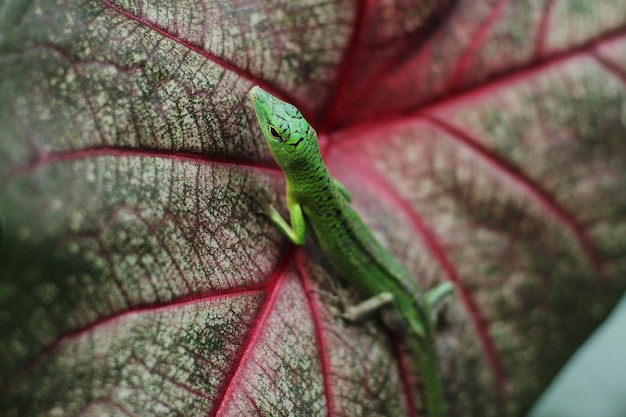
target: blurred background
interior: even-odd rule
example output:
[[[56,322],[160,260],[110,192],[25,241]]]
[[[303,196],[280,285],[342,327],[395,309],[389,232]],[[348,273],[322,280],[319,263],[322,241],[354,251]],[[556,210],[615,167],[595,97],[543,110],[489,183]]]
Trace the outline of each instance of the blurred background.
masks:
[[[537,402],[527,417],[626,417],[626,293],[611,314],[569,361],[551,385]]]

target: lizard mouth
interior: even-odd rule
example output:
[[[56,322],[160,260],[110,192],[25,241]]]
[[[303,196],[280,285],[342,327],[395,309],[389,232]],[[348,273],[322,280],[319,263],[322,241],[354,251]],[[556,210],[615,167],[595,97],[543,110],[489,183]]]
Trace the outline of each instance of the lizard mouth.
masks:
[[[250,90],[248,94],[249,98],[252,103],[257,116],[263,120],[267,120],[268,116],[267,114],[268,110],[268,98],[270,97],[268,93],[258,86],[253,86]]]
[[[258,92],[260,89],[260,87],[258,86],[253,86],[250,90],[248,94],[250,99],[255,102],[258,98]]]

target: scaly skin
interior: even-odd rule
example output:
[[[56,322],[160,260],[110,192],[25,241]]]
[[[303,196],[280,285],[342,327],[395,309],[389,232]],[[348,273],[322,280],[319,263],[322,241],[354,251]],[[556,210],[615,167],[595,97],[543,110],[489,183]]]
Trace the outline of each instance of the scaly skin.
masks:
[[[331,177],[322,159],[316,133],[295,107],[276,98],[256,85],[250,91],[249,96],[253,104],[261,128],[272,153],[286,178],[286,197],[291,219],[291,227],[271,205],[267,209],[267,214],[280,230],[297,245],[305,245],[307,220],[312,229],[319,245],[343,280],[355,289],[363,299],[391,294],[393,310],[390,326],[401,334],[415,355],[420,369],[427,415],[431,417],[443,416],[444,410],[443,389],[438,369],[430,307],[424,300],[415,281],[396,259],[378,242],[350,205],[350,197],[346,190]]]

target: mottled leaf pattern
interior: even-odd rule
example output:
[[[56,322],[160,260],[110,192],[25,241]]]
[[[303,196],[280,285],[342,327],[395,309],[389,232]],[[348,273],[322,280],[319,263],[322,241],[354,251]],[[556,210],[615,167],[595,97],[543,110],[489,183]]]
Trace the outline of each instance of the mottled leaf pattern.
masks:
[[[621,0],[548,0],[528,2],[498,0],[270,1],[6,1],[0,7],[0,209],[4,222],[0,245],[0,414],[9,416],[138,415],[279,416],[422,416],[419,374],[396,334],[389,334],[375,319],[355,325],[337,318],[342,304],[356,296],[339,282],[312,240],[305,248],[293,248],[260,212],[269,200],[283,205],[284,182],[264,143],[245,95],[254,83],[297,105],[317,129],[329,169],[352,193],[364,220],[425,288],[446,280],[454,282],[457,292],[443,312],[437,339],[451,416],[521,416],[572,353],[608,313],[626,286],[626,4]]]

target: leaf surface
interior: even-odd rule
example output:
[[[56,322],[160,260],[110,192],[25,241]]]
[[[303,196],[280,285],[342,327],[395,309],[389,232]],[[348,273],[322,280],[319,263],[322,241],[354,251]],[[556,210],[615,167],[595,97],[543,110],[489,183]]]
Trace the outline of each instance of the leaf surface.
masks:
[[[626,286],[626,6],[623,1],[387,1],[383,2],[305,1],[52,2],[11,0],[0,6],[0,207],[4,220],[0,261],[0,409],[3,415],[285,415],[422,416],[419,381],[399,340],[374,320],[354,325],[339,320],[337,295],[357,300],[339,281],[312,240],[305,248],[293,248],[261,213],[263,205],[275,198],[282,205],[285,184],[264,143],[245,93],[256,83],[299,107],[317,130],[329,169],[351,192],[365,222],[425,289],[448,279],[457,291],[444,313],[437,339],[451,415],[522,416],[570,355],[608,313]]]

